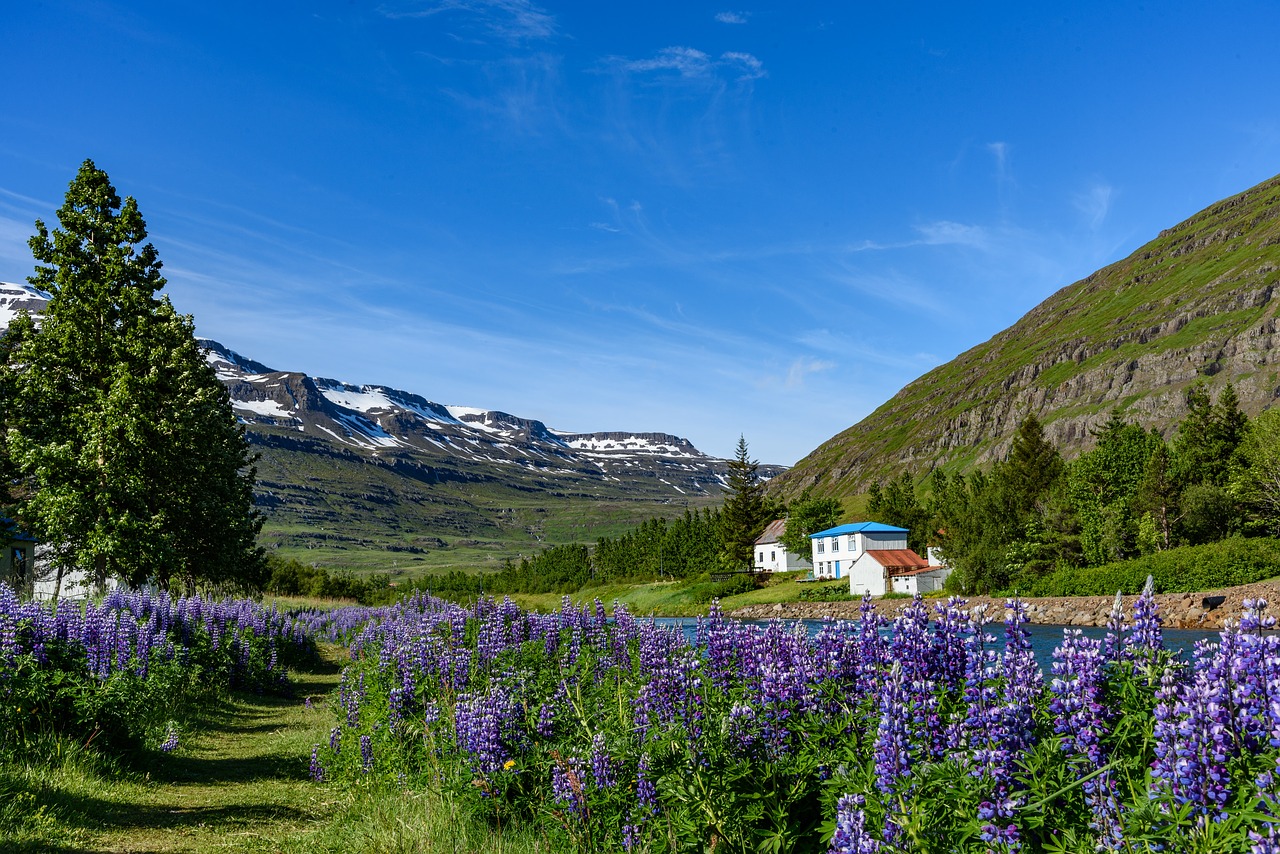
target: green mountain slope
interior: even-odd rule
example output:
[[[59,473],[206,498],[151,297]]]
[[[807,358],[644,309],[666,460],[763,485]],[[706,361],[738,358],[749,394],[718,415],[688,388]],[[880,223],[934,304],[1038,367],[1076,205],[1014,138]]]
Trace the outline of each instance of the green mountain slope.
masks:
[[[862,493],[869,484],[907,471],[919,476],[939,467],[954,471],[1002,458],[1019,421],[1030,411],[1046,423],[1046,433],[1071,457],[1092,445],[1091,431],[1117,406],[1132,420],[1165,431],[1185,414],[1183,391],[1193,382],[1204,380],[1214,393],[1228,382],[1234,383],[1246,411],[1254,414],[1271,405],[1280,393],[1280,355],[1276,316],[1280,301],[1280,180],[1279,176],[1216,204],[1164,232],[1128,257],[1056,292],[1007,329],[909,384],[872,414],[825,443],[769,485],[776,494],[788,498],[813,485],[824,494],[847,496]]]

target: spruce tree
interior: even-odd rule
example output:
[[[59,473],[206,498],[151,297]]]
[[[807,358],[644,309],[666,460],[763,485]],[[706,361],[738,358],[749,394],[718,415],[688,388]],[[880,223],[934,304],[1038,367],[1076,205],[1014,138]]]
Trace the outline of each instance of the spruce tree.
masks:
[[[59,566],[84,569],[99,587],[112,575],[136,585],[150,580],[167,589],[173,582],[260,589],[266,564],[254,540],[262,522],[252,505],[254,471],[243,429],[236,423],[227,394],[195,341],[193,319],[177,313],[167,297],[156,297],[165,284],[155,246],[145,243],[146,225],[132,197],[121,201],[107,175],[87,159],[71,183],[52,232],[39,220],[29,244],[38,263],[30,282],[53,295],[38,324],[24,315],[12,322],[1,384],[8,398],[4,443],[11,463],[26,489],[19,516],[50,547]]]
[[[735,569],[749,568],[752,562],[754,541],[768,524],[781,510],[765,498],[763,484],[758,474],[758,462],[750,459],[745,438],[740,436],[734,459],[728,463],[727,496],[721,512],[721,557],[724,564]]]

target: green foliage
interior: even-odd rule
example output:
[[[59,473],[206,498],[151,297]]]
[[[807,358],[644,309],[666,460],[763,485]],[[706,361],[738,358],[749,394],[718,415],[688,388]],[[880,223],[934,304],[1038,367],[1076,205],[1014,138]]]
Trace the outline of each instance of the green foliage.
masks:
[[[798,598],[802,601],[832,602],[841,601],[849,601],[859,597],[854,597],[850,592],[850,587],[848,583],[843,581],[839,581],[831,583],[821,583],[817,582],[807,585],[800,591]]]
[[[1273,409],[1265,412],[1249,424],[1244,438],[1239,446],[1230,480],[1230,492],[1246,509],[1250,520],[1273,534],[1280,534],[1280,410]]]
[[[745,438],[740,436],[734,459],[730,461],[726,497],[721,513],[721,565],[729,570],[746,569],[752,565],[754,542],[770,521],[782,515],[783,509],[766,498],[763,484],[758,475],[758,461],[750,459]]]
[[[1238,398],[1233,387],[1229,383],[1220,394],[1216,403],[1211,403],[1209,393],[1203,385],[1197,384],[1186,390],[1188,414],[1181,423],[1174,445],[1177,477],[1184,485],[1206,483],[1221,487],[1227,483],[1233,455],[1244,438],[1247,427],[1247,418],[1239,411]]]
[[[878,484],[873,484],[869,492],[867,514],[872,520],[908,529],[908,547],[920,554],[925,556],[932,534],[932,513],[918,501],[914,480],[908,472],[882,487]]]
[[[5,454],[21,486],[15,516],[52,549],[55,562],[85,570],[98,585],[115,575],[135,585],[151,580],[166,589],[174,583],[258,590],[264,581],[263,554],[254,543],[261,521],[253,506],[254,468],[242,430],[233,416],[228,396],[196,343],[192,318],[178,314],[168,299],[155,296],[165,283],[155,247],[145,244],[146,226],[132,197],[121,201],[105,173],[85,160],[57,214],[62,227],[51,232],[38,220],[30,245],[38,264],[30,282],[53,295],[38,326],[23,314],[9,327],[1,383]]]
[[[396,594],[385,576],[357,578],[350,574],[331,574],[323,568],[304,565],[298,560],[269,553],[265,560],[269,575],[265,587],[265,593],[277,596],[296,596],[335,599],[350,599],[365,605],[386,604],[393,600]]]
[[[1080,539],[1085,562],[1094,565],[1137,555],[1137,496],[1153,453],[1163,442],[1160,437],[1125,421],[1117,410],[1113,410],[1109,422],[1096,433],[1097,443],[1094,449],[1075,460],[1068,468],[1068,493],[1081,525]]]
[[[790,505],[786,517],[786,528],[780,539],[783,546],[790,552],[807,560],[812,552],[809,535],[839,525],[842,509],[840,502],[832,497],[815,497],[807,490],[801,497]]]
[[[1088,568],[1062,568],[1036,582],[1029,591],[1036,596],[1110,596],[1119,590],[1127,594],[1139,594],[1148,574],[1153,578],[1156,589],[1161,592],[1193,592],[1262,581],[1280,575],[1280,540],[1269,538],[1246,538],[1235,537],[1206,545],[1177,547],[1135,559]]]

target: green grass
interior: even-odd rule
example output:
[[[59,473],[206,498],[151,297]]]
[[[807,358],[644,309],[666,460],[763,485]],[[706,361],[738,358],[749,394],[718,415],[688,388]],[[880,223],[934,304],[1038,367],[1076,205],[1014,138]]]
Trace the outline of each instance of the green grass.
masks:
[[[589,587],[568,596],[578,606],[598,598],[610,609],[616,600],[622,603],[635,615],[674,616],[695,616],[708,614],[709,605],[695,601],[689,588],[678,582],[667,581],[644,584],[623,584]],[[723,610],[728,611],[751,605],[801,601],[800,592],[814,585],[797,582],[806,572],[779,574],[769,585],[743,593],[723,598],[720,603]],[[559,609],[563,594],[514,594],[510,597],[523,608],[547,612]]]
[[[327,647],[324,665],[309,673],[294,674],[295,695],[291,697],[235,695],[205,709],[196,719],[187,722],[180,747],[171,754],[144,753],[119,763],[63,739],[46,737],[0,760],[0,850],[14,854],[81,851],[180,852],[392,852],[396,851],[527,852],[544,850],[537,839],[514,827],[498,834],[459,809],[440,792],[360,789],[346,792],[310,781],[308,765],[312,745],[326,741],[335,717],[328,696],[336,687],[344,649]]]

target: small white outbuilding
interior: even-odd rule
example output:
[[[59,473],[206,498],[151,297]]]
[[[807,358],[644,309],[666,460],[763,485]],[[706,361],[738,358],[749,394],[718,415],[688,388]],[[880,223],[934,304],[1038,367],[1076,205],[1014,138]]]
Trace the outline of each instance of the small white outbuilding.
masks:
[[[789,552],[780,540],[786,530],[786,519],[779,519],[770,522],[761,535],[755,540],[753,570],[759,572],[786,572],[812,569],[812,564],[802,556]]]

